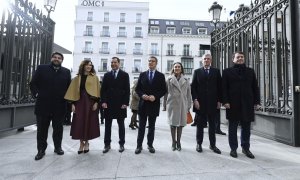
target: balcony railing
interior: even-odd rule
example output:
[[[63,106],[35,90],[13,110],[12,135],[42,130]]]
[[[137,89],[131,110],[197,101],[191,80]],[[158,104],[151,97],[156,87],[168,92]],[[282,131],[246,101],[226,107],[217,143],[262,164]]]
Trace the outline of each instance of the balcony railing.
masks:
[[[101,31],[100,34],[101,37],[110,37],[110,32],[108,31]]]
[[[141,73],[142,71],[141,67],[133,67],[132,69],[132,73]]]
[[[103,67],[99,66],[98,68],[98,72],[107,72],[108,70],[108,68],[107,67]]]
[[[110,54],[110,49],[108,48],[100,48],[99,53],[102,54]]]
[[[82,53],[93,53],[93,49],[92,48],[88,48],[86,47],[82,49]]]
[[[141,49],[133,49],[133,54],[136,55],[143,55],[143,50]]]
[[[135,38],[143,38],[143,36],[142,32],[135,32],[134,35]]]
[[[184,73],[187,74],[192,74],[193,70],[193,68],[184,68]]]
[[[192,56],[192,51],[183,50],[182,55],[183,56]]]
[[[118,32],[117,35],[117,37],[127,37],[127,33],[125,32]]]
[[[155,55],[155,56],[159,55],[159,50],[150,50],[149,55]]]
[[[93,36],[93,31],[84,31],[83,35],[86,36]]]
[[[175,56],[176,54],[175,50],[167,50],[166,53],[167,56]]]
[[[116,54],[126,54],[126,49],[116,49]]]

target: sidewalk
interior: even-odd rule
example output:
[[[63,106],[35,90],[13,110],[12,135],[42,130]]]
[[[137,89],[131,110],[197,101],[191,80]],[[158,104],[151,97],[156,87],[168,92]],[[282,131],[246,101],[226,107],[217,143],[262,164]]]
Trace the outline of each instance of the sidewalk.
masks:
[[[217,147],[222,151],[221,155],[213,153],[209,148],[207,129],[205,129],[204,141],[202,146],[204,151],[201,154],[195,151],[196,145],[195,136],[196,132],[196,128],[189,125],[183,129],[182,142],[182,151],[180,152],[171,150],[171,137],[169,127],[167,124],[166,112],[161,112],[160,116],[157,120],[154,146],[157,152],[154,154],[148,153],[146,142],[146,135],[144,141],[144,149],[141,154],[135,155],[134,151],[136,147],[137,130],[132,130],[128,128],[129,118],[126,119],[126,137],[125,150],[122,154],[118,152],[118,130],[116,121],[113,122],[112,133],[112,148],[108,153],[103,154],[104,125],[101,125],[101,137],[94,140],[90,141],[90,152],[86,154],[76,154],[79,147],[79,142],[71,139],[69,135],[70,126],[64,126],[63,148],[66,155],[60,156],[53,153],[52,131],[52,127],[49,128],[48,146],[45,157],[39,161],[33,160],[37,152],[36,147],[36,126],[26,127],[24,132],[9,131],[11,132],[0,133],[0,179],[39,179],[43,180],[48,179],[100,179],[137,180],[141,179],[156,180],[167,180],[226,179],[235,180],[246,179],[280,180],[285,179],[300,179],[300,148],[296,148],[256,136],[252,134],[251,141],[251,150],[256,158],[251,160],[241,153],[241,148],[238,149],[238,159],[233,158],[229,155],[230,149],[228,143],[227,136],[216,135],[217,141]],[[222,131],[227,132],[227,126],[222,126]],[[132,114],[128,111],[129,116]]]

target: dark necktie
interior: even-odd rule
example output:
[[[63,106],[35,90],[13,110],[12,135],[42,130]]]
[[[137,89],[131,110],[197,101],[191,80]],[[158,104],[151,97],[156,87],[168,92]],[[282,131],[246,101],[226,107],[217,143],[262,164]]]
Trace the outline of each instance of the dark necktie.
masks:
[[[116,70],[113,71],[114,79],[116,79]]]
[[[205,69],[205,75],[208,75],[209,74],[209,70],[207,69]]]
[[[150,76],[149,79],[151,83],[153,79],[153,71],[150,71]]]

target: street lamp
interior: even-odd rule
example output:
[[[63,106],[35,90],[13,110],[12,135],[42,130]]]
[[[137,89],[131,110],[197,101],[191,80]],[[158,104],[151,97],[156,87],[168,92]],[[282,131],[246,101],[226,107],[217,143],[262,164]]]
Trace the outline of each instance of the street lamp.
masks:
[[[57,1],[58,0],[44,0],[44,6],[48,13],[48,17],[50,17],[50,12],[55,10],[56,5]]]
[[[214,2],[212,6],[209,8],[208,12],[210,13],[212,17],[212,21],[214,24],[215,30],[216,28],[216,26],[219,21],[220,23],[220,17],[222,9],[222,6],[220,5],[216,2]]]

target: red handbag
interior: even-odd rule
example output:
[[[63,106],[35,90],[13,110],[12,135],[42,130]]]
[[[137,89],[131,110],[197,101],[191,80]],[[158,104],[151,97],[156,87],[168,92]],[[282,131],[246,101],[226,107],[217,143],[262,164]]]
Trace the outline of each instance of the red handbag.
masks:
[[[193,121],[193,120],[192,116],[190,112],[188,112],[187,115],[187,124],[191,124]]]

